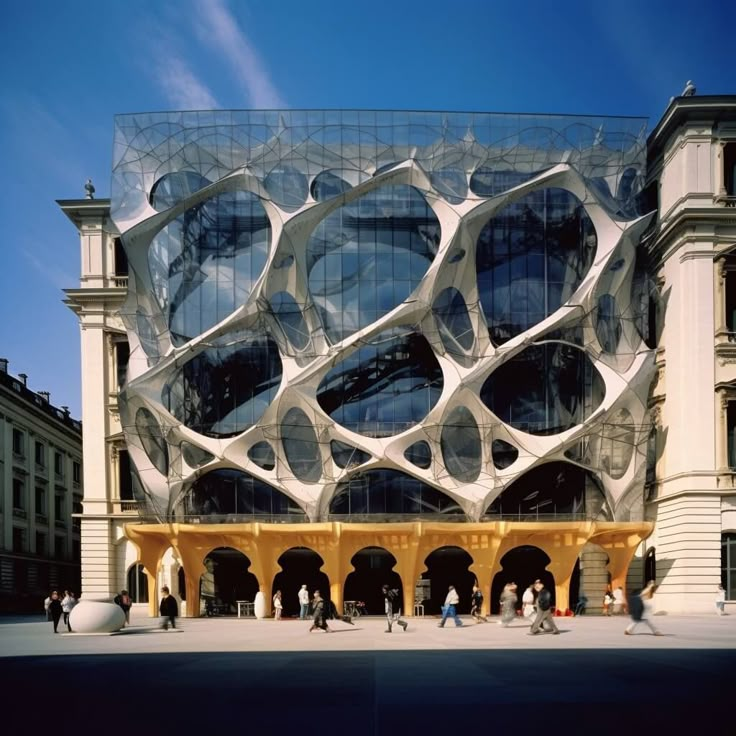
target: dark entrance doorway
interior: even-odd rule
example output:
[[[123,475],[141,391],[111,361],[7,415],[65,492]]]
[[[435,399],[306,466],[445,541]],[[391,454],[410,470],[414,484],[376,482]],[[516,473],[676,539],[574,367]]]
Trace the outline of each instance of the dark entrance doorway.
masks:
[[[177,574],[178,593],[182,601],[186,601],[186,577],[185,572],[183,567],[179,567]]]
[[[649,581],[657,581],[656,557],[655,548],[653,547],[647,551],[644,562],[643,571],[643,579],[642,584],[644,588]]]
[[[382,585],[387,584],[392,588],[398,588],[400,596],[404,594],[400,576],[392,569],[396,563],[396,558],[384,548],[376,547],[361,548],[350,561],[356,570],[348,575],[344,587],[344,600],[361,601],[365,603],[367,615],[381,615],[385,612]]]
[[[450,585],[454,586],[460,599],[457,609],[458,613],[466,614],[470,612],[471,604],[472,588],[476,581],[475,575],[467,569],[473,564],[473,559],[469,553],[459,547],[447,546],[433,551],[425,560],[427,571],[422,574],[422,579],[430,579],[430,598],[424,602],[426,615],[439,615]]]
[[[526,588],[537,579],[541,580],[544,585],[552,594],[553,608],[555,604],[555,586],[553,574],[544,568],[552,561],[539,547],[525,545],[513,549],[506,553],[501,560],[502,569],[494,577],[492,582],[490,608],[492,613],[497,614],[500,610],[499,600],[505,584],[512,582],[517,583],[518,608],[521,608],[521,599]]]
[[[292,617],[298,617],[300,609],[298,598],[298,593],[302,585],[306,584],[311,600],[315,590],[319,590],[324,599],[330,599],[330,583],[327,575],[320,569],[324,563],[323,559],[314,551],[305,547],[296,547],[288,550],[279,557],[278,562],[282,569],[274,578],[271,593],[272,600],[276,591],[280,590],[282,594],[283,616]]]
[[[232,548],[222,547],[213,550],[205,557],[204,562],[207,571],[200,577],[200,593],[204,604],[209,596],[212,600],[211,611],[214,615],[237,615],[237,610],[236,600],[254,601],[259,588],[257,577],[248,571],[251,563],[248,557],[241,552]]]
[[[569,609],[574,612],[580,599],[580,560],[578,557],[571,576],[569,588]],[[583,591],[583,595],[585,595],[585,591]]]

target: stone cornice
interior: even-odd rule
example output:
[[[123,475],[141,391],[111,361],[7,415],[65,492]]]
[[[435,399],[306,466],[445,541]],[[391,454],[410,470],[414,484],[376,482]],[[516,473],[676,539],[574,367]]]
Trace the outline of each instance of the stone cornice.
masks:
[[[75,226],[80,231],[83,222],[90,219],[98,220],[102,223],[109,220],[110,208],[110,199],[72,199],[70,200],[56,200],[59,207]]]
[[[647,143],[650,158],[654,158],[661,153],[673,132],[686,123],[707,123],[711,125],[727,120],[736,120],[736,95],[718,95],[700,96],[696,95],[691,97],[678,97],[674,98],[648,138]]]

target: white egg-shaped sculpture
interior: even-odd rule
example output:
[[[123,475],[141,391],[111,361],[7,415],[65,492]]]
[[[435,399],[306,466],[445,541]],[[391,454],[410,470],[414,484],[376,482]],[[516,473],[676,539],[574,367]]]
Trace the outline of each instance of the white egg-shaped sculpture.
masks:
[[[120,630],[125,625],[125,616],[123,610],[116,604],[103,602],[82,600],[72,610],[70,614],[70,625],[73,632],[78,633],[112,633]]]
[[[263,619],[267,617],[269,612],[268,611],[266,597],[263,592],[260,591],[256,593],[254,601],[254,614],[257,619]]]

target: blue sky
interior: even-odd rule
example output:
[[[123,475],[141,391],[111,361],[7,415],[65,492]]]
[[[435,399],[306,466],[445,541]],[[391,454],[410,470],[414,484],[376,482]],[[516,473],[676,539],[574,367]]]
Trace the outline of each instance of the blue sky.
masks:
[[[79,285],[79,243],[73,226],[60,212],[54,200],[84,196],[83,182],[91,176],[99,197],[109,197],[113,123],[115,113],[196,108],[376,108],[581,113],[648,116],[653,127],[669,101],[692,78],[701,94],[736,94],[732,36],[736,21],[736,3],[708,0],[696,4],[674,0],[600,2],[498,1],[373,0],[363,3],[292,0],[128,0],[118,3],[37,0],[4,4],[0,36],[0,157],[5,183],[0,201],[3,259],[0,271],[0,357],[8,358],[12,374],[27,373],[32,390],[49,390],[54,404],[70,406],[74,416],[81,417],[79,332],[75,316],[62,304],[62,289]]]

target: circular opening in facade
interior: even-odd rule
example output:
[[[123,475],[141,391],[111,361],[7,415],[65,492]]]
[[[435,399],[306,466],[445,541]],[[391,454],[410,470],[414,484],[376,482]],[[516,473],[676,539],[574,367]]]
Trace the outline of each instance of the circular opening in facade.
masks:
[[[465,406],[458,406],[452,410],[443,423],[440,445],[445,465],[449,473],[456,479],[463,482],[474,482],[480,474],[482,459],[481,437],[477,424],[471,412]]]
[[[544,435],[557,434],[582,423],[600,406],[605,394],[605,386],[602,378],[584,351],[565,343],[550,342],[542,345],[532,345],[495,370],[481,387],[481,399],[497,417],[512,427],[531,434]]]

